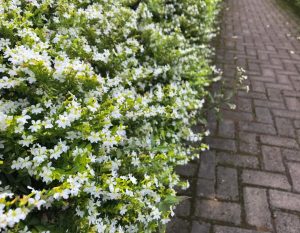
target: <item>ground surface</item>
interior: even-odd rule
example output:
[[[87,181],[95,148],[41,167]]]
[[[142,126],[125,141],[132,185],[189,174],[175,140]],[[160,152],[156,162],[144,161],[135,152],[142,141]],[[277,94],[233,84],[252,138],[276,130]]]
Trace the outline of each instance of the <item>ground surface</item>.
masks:
[[[290,233],[300,233],[300,97],[300,40],[296,40],[300,33],[300,20],[289,11],[283,8],[274,0],[226,0],[221,29],[220,44],[217,50],[217,62],[224,71],[224,78],[230,81],[235,77],[236,66],[244,67],[247,71],[250,93],[240,91],[236,99],[237,109],[233,110],[223,109],[223,121],[215,123],[214,117],[210,116],[210,127],[213,135],[209,140],[212,151],[202,155],[201,160],[179,169],[179,173],[191,180],[191,187],[185,194],[192,197],[181,204],[176,210],[176,216],[169,226],[168,233],[255,233],[259,232]]]

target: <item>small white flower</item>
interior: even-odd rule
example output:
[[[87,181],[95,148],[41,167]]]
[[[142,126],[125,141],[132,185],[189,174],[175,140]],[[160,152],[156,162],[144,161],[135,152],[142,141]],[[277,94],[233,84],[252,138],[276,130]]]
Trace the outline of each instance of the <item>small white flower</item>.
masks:
[[[34,114],[38,114],[42,112],[43,110],[44,109],[40,107],[40,104],[39,104],[35,106],[32,106],[31,108],[31,112]]]
[[[31,146],[29,145],[32,144],[34,141],[34,137],[31,135],[25,136],[27,135],[22,135],[22,140],[17,141],[23,146],[27,147]]]
[[[133,157],[131,163],[133,165],[138,167],[140,165],[140,161],[137,157]]]
[[[17,117],[17,121],[18,123],[23,125],[26,124],[28,119],[32,119],[31,118],[29,115],[24,115],[22,116],[18,118]]]
[[[30,132],[36,132],[40,130],[42,126],[41,121],[40,120],[34,121],[36,120],[32,120],[31,123],[32,125],[28,128],[32,131]]]
[[[133,184],[137,184],[137,179],[131,174],[128,175],[128,176],[130,180]]]
[[[55,122],[57,123],[59,127],[64,128],[68,127],[66,126],[71,126],[71,123],[69,118],[68,117],[68,116],[63,115],[59,115],[59,119]]]
[[[127,208],[125,204],[124,206],[121,207],[120,211],[120,215],[122,215],[122,216],[127,212]]]
[[[100,141],[101,137],[100,139],[100,136],[99,132],[91,132],[90,136],[88,136],[88,140],[92,143],[96,143]]]

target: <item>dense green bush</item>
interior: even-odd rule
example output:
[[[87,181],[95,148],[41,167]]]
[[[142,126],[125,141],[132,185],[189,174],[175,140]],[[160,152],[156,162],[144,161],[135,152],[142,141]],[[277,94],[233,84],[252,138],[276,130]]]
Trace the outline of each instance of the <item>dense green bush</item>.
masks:
[[[214,35],[213,25],[217,10],[217,0],[56,0],[0,0],[0,183],[0,231],[11,232],[146,232],[163,232],[163,226],[168,220],[176,201],[175,186],[185,186],[174,172],[175,166],[186,163],[207,147],[200,142],[206,132],[192,133],[191,126],[203,118],[202,110],[213,70],[208,61],[211,53],[208,43]]]

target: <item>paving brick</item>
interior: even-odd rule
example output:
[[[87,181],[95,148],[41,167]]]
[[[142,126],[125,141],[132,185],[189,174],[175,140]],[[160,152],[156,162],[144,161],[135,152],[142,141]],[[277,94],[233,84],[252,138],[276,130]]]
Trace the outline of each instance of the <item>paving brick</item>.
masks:
[[[208,151],[200,155],[200,166],[198,174],[198,177],[202,178],[211,179],[215,179],[215,164],[216,166],[215,159],[215,152],[213,151]]]
[[[297,91],[283,91],[283,95],[289,97],[300,97],[300,93]]]
[[[264,82],[256,81],[251,81],[252,90],[255,92],[261,92],[265,93],[266,91],[264,84]]]
[[[277,233],[299,233],[300,231],[300,220],[298,216],[296,215],[283,212],[279,211],[277,211],[274,213],[276,229]]]
[[[251,75],[251,81],[259,81],[265,83],[272,82],[270,83],[276,82],[276,80],[275,76],[273,77],[266,77]]]
[[[300,195],[288,192],[281,191],[275,190],[270,190],[269,192],[270,198],[270,202],[271,206],[278,208],[287,210],[296,211],[300,212]]]
[[[200,223],[196,221],[193,221],[192,226],[192,228],[191,233],[209,233],[210,229],[210,224],[204,223]]]
[[[285,99],[288,109],[291,110],[300,111],[300,101],[295,97],[285,97]]]
[[[275,75],[274,71],[271,69],[263,69],[262,72],[263,76],[267,76],[274,77]]]
[[[170,233],[190,233],[190,225],[189,221],[185,220],[176,217],[172,219],[172,221],[167,224],[167,232]]]
[[[238,112],[226,110],[222,110],[222,115],[224,119],[234,120],[238,121],[239,120],[251,121],[254,120],[254,114],[245,112]]]
[[[286,149],[282,149],[282,153],[283,157],[287,159],[288,160],[300,161],[300,152],[297,150]]]
[[[213,233],[214,232],[215,233],[260,233],[263,231],[258,231],[254,230],[246,229],[234,227],[224,226],[216,226],[215,225]],[[270,233],[272,232],[268,232],[264,231],[264,233]],[[201,233],[200,231],[199,233]]]
[[[288,138],[276,136],[263,135],[265,136],[260,136],[260,139],[263,144],[272,145],[281,147],[292,148],[298,149],[300,147],[295,139]]]
[[[245,188],[244,189],[244,199],[246,216],[246,220],[249,225],[252,225],[257,227],[261,229],[271,229],[272,227],[271,219],[271,215],[267,198],[267,194],[266,190],[258,188],[247,187]]]
[[[230,139],[218,138],[209,138],[207,141],[211,148],[216,149],[226,150],[235,152],[237,149],[235,140]]]
[[[218,152],[216,158],[217,164],[228,165],[232,166],[241,167],[256,168],[259,166],[259,162],[257,158],[258,157],[246,155],[233,154],[225,152]]]
[[[256,115],[256,119],[258,122],[267,123],[273,124],[273,120],[269,109],[267,108],[260,107],[256,107],[255,110]]]
[[[280,118],[276,117],[275,120],[278,134],[282,136],[291,137],[295,137],[295,131],[291,120],[286,118]]]
[[[190,164],[183,165],[176,167],[176,173],[177,173],[182,176],[187,177],[191,177],[195,176],[195,175],[197,171],[198,166],[197,164],[189,163]]]
[[[260,153],[260,150],[258,146],[257,138],[257,134],[253,133],[243,132],[239,132],[239,149],[242,153],[243,152],[251,154],[256,155]]]
[[[292,179],[293,190],[297,191],[295,192],[300,192],[300,163],[290,162],[288,163],[287,163],[290,175]]]
[[[191,200],[189,199],[187,199],[183,201],[178,205],[177,204],[175,211],[174,211],[176,215],[176,216],[181,217],[186,217],[190,215],[191,207]]]
[[[240,205],[236,203],[222,202],[214,200],[198,200],[196,206],[196,216],[206,219],[216,220],[230,223],[239,224],[240,224],[241,220],[241,210]]]
[[[295,120],[294,123],[295,127],[298,129],[300,129],[300,120]]]
[[[281,154],[280,148],[277,147],[263,146],[262,145],[263,162],[265,171],[266,170],[273,171],[284,172],[285,170],[282,159]]]
[[[260,100],[256,99],[258,100],[254,100],[254,106],[266,107],[276,109],[286,109],[285,104],[281,102],[275,102],[264,100]]]
[[[215,182],[214,180],[202,179],[199,178],[197,181],[197,191],[196,195],[199,197],[215,198]]]
[[[257,92],[238,92],[238,96],[241,97],[253,99],[257,99],[266,100],[268,99],[266,94]]]
[[[242,177],[242,179],[243,183],[272,188],[277,188],[281,189],[290,190],[291,188],[286,176],[279,174],[275,173],[265,172],[254,170],[243,170]]]
[[[208,117],[208,122],[207,126],[209,130],[212,135],[215,135],[217,128],[217,121],[215,113],[211,110],[209,112],[208,110],[207,119]]]
[[[267,92],[268,98],[269,100],[274,101],[283,102],[283,99],[281,91],[282,90],[270,88],[267,88]]]
[[[290,111],[286,110],[272,109],[272,111],[275,116],[287,118],[294,119],[292,120],[300,119],[300,116],[299,111]]]
[[[234,138],[235,136],[235,128],[234,121],[230,120],[221,120],[219,123],[219,133],[218,135],[222,137],[229,138]]]
[[[266,87],[269,88],[271,88],[281,90],[293,90],[293,87],[290,85],[285,85],[281,83],[277,84],[278,83],[266,83]]]
[[[218,167],[217,170],[217,196],[220,198],[229,200],[233,200],[235,201],[239,199],[238,184],[237,170],[233,168],[223,167]]]
[[[240,123],[239,121],[239,126],[240,130],[245,131],[251,132],[264,134],[268,134],[275,135],[276,133],[276,131],[273,125],[269,124],[258,123],[252,122],[247,122],[241,121]]]
[[[239,98],[238,101],[237,105],[237,109],[240,111],[251,112],[251,114],[253,110],[252,109],[252,100],[250,99],[243,98]]]
[[[287,84],[291,85],[291,83],[288,75],[283,75],[277,74],[277,77],[278,83]]]

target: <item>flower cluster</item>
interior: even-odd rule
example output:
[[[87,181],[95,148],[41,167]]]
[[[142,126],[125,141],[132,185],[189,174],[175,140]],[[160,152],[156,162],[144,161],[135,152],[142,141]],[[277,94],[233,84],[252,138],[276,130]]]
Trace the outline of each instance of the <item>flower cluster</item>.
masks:
[[[206,132],[195,133],[190,128],[201,118],[206,118],[201,114],[213,70],[209,63],[211,52],[208,43],[214,35],[214,20],[217,12],[218,0],[71,0],[0,0],[0,232],[99,232],[108,233],[161,232],[173,211],[176,200],[175,186],[186,186],[173,171],[176,166],[187,162],[207,147],[200,142]]]

